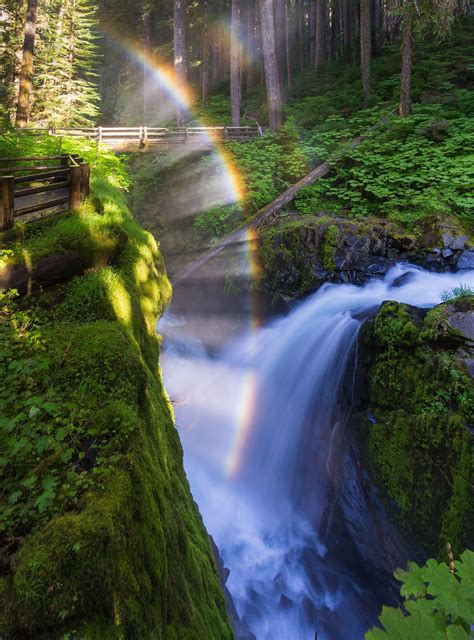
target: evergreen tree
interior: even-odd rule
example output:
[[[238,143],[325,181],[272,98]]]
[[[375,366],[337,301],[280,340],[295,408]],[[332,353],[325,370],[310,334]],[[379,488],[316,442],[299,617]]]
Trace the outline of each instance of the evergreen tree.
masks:
[[[35,81],[35,100],[32,114],[36,122],[50,126],[86,126],[97,122],[98,110],[97,64],[98,60],[97,29],[97,20],[95,4],[90,0],[51,0],[45,8],[44,26],[39,35]]]
[[[6,126],[10,124],[15,102],[15,89],[19,75],[21,63],[21,51],[25,9],[24,2],[16,0],[4,0],[0,12],[0,118]]]
[[[411,84],[413,49],[413,35],[414,29],[419,33],[431,30],[436,37],[441,40],[446,38],[449,34],[456,15],[467,8],[465,0],[404,0],[402,10],[402,61],[399,114],[403,117],[409,116],[411,109]]]

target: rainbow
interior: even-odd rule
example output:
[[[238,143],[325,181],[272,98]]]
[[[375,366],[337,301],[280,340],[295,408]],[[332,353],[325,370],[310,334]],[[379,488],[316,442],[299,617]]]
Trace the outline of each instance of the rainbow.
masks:
[[[225,466],[225,472],[228,478],[234,478],[241,468],[252,427],[258,400],[258,383],[256,371],[250,370],[243,381],[238,413],[234,427],[234,435]],[[135,45],[118,38],[112,37],[116,44],[120,46],[131,60],[145,69],[150,78],[160,86],[174,105],[189,114],[195,99],[189,87],[179,86],[172,67],[151,57]],[[205,132],[206,139],[217,152],[222,170],[227,204],[242,202],[245,192],[243,179],[231,156],[210,132]],[[251,283],[258,281],[260,273],[260,263],[258,257],[258,236],[255,229],[248,229],[241,234],[246,243],[246,260],[248,267],[248,275]],[[258,330],[260,323],[259,303],[255,287],[251,286],[252,312],[249,324],[250,331]],[[206,123],[200,121],[199,125],[205,127]]]
[[[108,35],[121,50],[135,63],[145,70],[146,74],[159,85],[174,105],[190,115],[195,98],[189,85],[183,86],[178,83],[172,66],[164,62],[158,61],[155,56],[150,56],[134,44],[111,34],[108,30]],[[245,193],[244,182],[230,155],[216,139],[212,131],[203,131],[203,137],[216,151],[220,161],[225,188],[226,204],[238,203],[242,201]],[[198,125],[204,127],[210,126],[201,120]]]
[[[240,410],[236,416],[235,433],[226,464],[226,473],[229,478],[235,478],[241,469],[247,446],[250,437],[258,403],[259,388],[258,375],[255,369],[251,368],[246,375],[242,387],[240,403]],[[251,283],[252,311],[249,329],[253,346],[254,344],[254,332],[262,326],[259,300],[257,290],[252,284],[259,281],[261,273],[261,267],[258,249],[258,235],[255,229],[250,228],[246,230],[245,236],[247,251],[247,261],[249,269],[249,278]]]

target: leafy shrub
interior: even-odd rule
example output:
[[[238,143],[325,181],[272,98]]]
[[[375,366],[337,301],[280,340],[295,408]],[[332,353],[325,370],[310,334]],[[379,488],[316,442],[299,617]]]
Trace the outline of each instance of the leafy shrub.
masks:
[[[401,594],[404,600],[402,609],[384,607],[380,619],[383,629],[373,629],[365,635],[366,640],[406,640],[410,638],[416,638],[420,640],[469,640],[474,618],[474,552],[466,550],[455,564],[455,571],[453,576],[446,563],[439,563],[431,558],[423,568],[411,562],[407,571],[397,570],[394,576],[402,583]]]
[[[207,237],[214,239],[221,237],[232,230],[242,218],[242,208],[238,205],[230,205],[228,206],[215,207],[198,214],[194,220],[194,226],[201,230]]]

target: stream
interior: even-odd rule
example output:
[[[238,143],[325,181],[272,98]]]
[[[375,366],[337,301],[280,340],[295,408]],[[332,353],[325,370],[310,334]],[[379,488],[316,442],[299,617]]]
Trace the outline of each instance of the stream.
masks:
[[[297,305],[286,316],[270,320],[260,327],[253,323],[250,304],[233,324],[228,318],[223,332],[222,323],[226,310],[207,315],[208,296],[196,293],[188,315],[184,296],[179,296],[158,326],[165,339],[162,363],[166,387],[174,404],[177,424],[184,450],[186,472],[206,526],[230,572],[227,585],[243,626],[237,637],[272,640],[359,640],[375,622],[383,603],[397,603],[391,576],[393,569],[417,558],[418,551],[391,523],[375,488],[367,488],[367,476],[359,466],[348,423],[356,392],[357,339],[362,323],[387,299],[424,307],[440,303],[442,292],[464,283],[474,287],[474,270],[455,274],[431,274],[413,266],[398,264],[386,276],[359,287],[351,285],[327,285]],[[205,336],[220,335],[219,343],[208,344]],[[201,330],[194,323],[201,304]]]

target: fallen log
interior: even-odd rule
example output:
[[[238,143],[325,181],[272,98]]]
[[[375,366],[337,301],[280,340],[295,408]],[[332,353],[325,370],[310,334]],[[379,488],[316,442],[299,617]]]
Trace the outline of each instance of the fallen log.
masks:
[[[175,284],[219,254],[227,247],[232,244],[243,240],[248,232],[257,230],[264,222],[279,211],[285,206],[294,200],[299,191],[304,188],[312,185],[319,179],[328,174],[331,169],[331,160],[327,160],[286,190],[271,202],[259,210],[251,221],[244,227],[224,237],[216,246],[205,253],[197,260],[177,274],[171,284]],[[351,149],[361,144],[365,138],[362,136],[351,141],[344,150]]]

